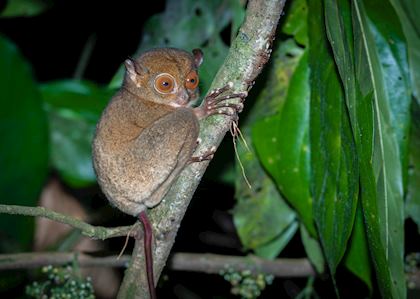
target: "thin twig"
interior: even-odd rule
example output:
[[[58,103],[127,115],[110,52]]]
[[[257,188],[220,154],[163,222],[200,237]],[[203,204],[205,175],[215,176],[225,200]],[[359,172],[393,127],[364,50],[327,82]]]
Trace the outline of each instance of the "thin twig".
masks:
[[[176,253],[168,259],[168,266],[170,270],[180,271],[201,272],[211,274],[217,274],[224,270],[231,269],[237,271],[248,270],[255,274],[260,273],[270,274],[279,277],[305,277],[315,275],[315,271],[308,260],[304,258],[298,259],[285,259],[267,260],[253,256],[229,256],[213,254],[181,253]],[[119,258],[115,255],[103,257],[96,257],[85,253],[71,252],[34,252],[32,253],[4,254],[0,254],[0,270],[21,269],[31,269],[49,265],[57,266],[66,264],[77,260],[80,267],[127,267],[130,260],[130,255],[123,255]]]
[[[33,207],[13,205],[8,205],[0,204],[0,213],[15,215],[41,217],[56,221],[62,223],[66,224],[76,229],[79,229],[83,235],[94,239],[98,239],[103,240],[115,237],[119,237],[128,235],[132,229],[133,225],[109,228],[104,227],[100,226],[94,226],[85,222],[74,217],[62,214],[43,207]]]
[[[80,80],[82,79],[88,64],[94,48],[97,38],[96,34],[91,34],[88,38],[85,44],[83,49],[78,63],[74,73],[74,79]]]
[[[250,151],[246,142],[242,135],[242,134],[236,122],[234,120],[232,123],[231,132],[233,144],[235,155],[241,170],[242,171],[242,175],[249,189],[253,189],[246,175],[246,173],[237,149],[237,145],[236,140],[239,135],[243,140],[246,147],[248,151]]]
[[[49,265],[56,266],[63,265],[77,261],[81,267],[126,267],[130,259],[130,255],[124,255],[119,259],[115,256],[97,257],[91,256],[87,254],[78,252],[32,252],[30,253],[4,254],[0,254],[0,270],[31,269],[38,268]]]
[[[224,270],[231,269],[238,271],[248,270],[255,274],[261,273],[270,274],[279,277],[305,277],[315,275],[315,271],[308,260],[304,258],[296,259],[284,259],[268,260],[253,256],[228,256],[211,254],[179,253],[175,253],[170,259],[168,263],[169,268],[173,270],[198,272],[202,272],[212,274],[217,274]]]

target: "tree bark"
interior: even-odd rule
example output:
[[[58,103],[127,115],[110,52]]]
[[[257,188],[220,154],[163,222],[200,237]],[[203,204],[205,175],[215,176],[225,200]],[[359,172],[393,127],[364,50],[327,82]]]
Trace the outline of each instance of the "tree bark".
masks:
[[[233,92],[238,91],[249,90],[269,58],[278,22],[283,10],[285,0],[249,0],[246,18],[231,46],[229,53],[223,65],[217,74],[212,84],[212,89],[224,86],[229,82],[233,83]],[[182,219],[193,195],[207,167],[208,162],[193,163],[183,171],[177,181],[172,187],[159,206],[150,211],[150,218],[154,228],[155,243],[154,250],[154,267],[155,283],[157,281],[169,255]],[[141,240],[137,240],[130,265],[125,274],[118,298],[122,299],[133,298],[149,298],[148,288],[142,244]],[[230,118],[222,116],[208,117],[200,124],[201,130],[200,134],[202,141],[195,155],[202,153],[212,147],[218,147],[225,134],[229,129],[231,122]]]

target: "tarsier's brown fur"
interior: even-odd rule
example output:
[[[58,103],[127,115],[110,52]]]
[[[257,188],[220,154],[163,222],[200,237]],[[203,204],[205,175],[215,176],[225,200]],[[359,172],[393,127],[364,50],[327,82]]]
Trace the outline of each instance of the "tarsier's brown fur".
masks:
[[[199,129],[198,120],[192,108],[170,106],[169,103],[176,101],[180,94],[160,94],[153,87],[153,78],[162,73],[169,73],[175,78],[176,82],[184,82],[185,76],[197,67],[191,54],[180,50],[170,49],[160,49],[148,52],[138,58],[133,64],[135,73],[130,73],[129,66],[122,88],[113,98],[104,112],[98,125],[93,146],[94,165],[97,173],[99,183],[107,197],[113,204],[125,213],[136,216],[147,207],[151,208],[158,204],[167,191],[174,180],[190,159],[196,146]],[[185,91],[189,99],[196,99],[198,91]]]
[[[138,217],[144,225],[145,243],[146,267],[151,298],[156,298],[154,287],[152,252],[151,246],[152,230],[145,209],[154,207],[160,202],[182,170],[190,162],[201,161],[212,158],[214,149],[199,157],[193,157],[199,132],[199,119],[216,114],[225,114],[235,119],[242,108],[242,104],[224,103],[229,99],[236,97],[243,98],[247,96],[246,92],[223,96],[222,94],[232,88],[232,83],[211,92],[200,107],[190,108],[190,102],[198,98],[198,79],[196,72],[202,61],[202,51],[195,49],[192,54],[178,49],[166,48],[152,50],[143,54],[135,60],[128,59],[125,63],[127,69],[122,87],[112,99],[103,113],[98,124],[93,144],[93,161],[99,184],[109,201],[123,212]],[[158,78],[172,78],[159,82]],[[163,89],[156,88],[157,84]],[[169,80],[172,84],[167,84]]]

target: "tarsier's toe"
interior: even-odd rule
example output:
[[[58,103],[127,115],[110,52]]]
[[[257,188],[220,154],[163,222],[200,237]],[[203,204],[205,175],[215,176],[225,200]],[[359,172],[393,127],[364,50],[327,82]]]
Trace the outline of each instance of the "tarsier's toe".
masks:
[[[215,151],[216,153],[216,148],[217,147],[213,146],[211,148],[199,156],[197,156],[191,157],[191,162],[200,162],[209,160],[213,159],[214,155]]]

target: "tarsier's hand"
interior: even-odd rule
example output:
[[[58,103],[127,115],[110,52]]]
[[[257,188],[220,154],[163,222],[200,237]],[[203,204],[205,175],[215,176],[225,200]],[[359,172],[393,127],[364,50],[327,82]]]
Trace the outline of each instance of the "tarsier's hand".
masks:
[[[236,93],[225,93],[230,91],[233,86],[233,82],[230,82],[224,86],[224,87],[212,90],[205,98],[201,106],[194,109],[196,116],[200,119],[202,119],[212,115],[219,114],[227,115],[232,117],[232,120],[236,121],[238,118],[238,113],[242,112],[243,106],[243,102],[248,95],[247,91]],[[236,98],[240,98],[240,103],[233,103],[229,101]]]

